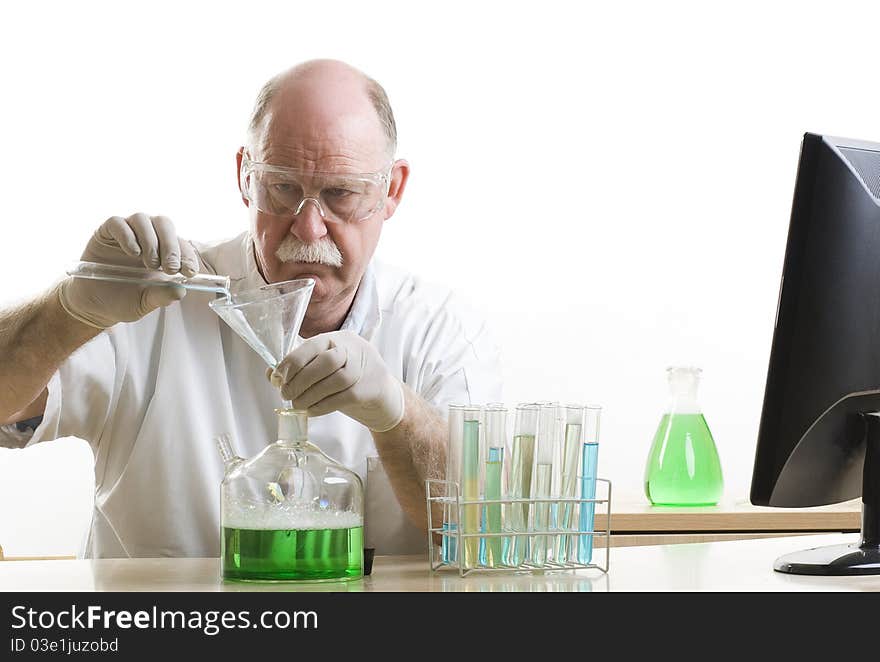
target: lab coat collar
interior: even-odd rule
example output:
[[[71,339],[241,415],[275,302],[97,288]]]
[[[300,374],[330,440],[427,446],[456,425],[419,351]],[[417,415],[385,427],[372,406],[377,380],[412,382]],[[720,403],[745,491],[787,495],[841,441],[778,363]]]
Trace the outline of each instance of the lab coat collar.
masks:
[[[350,330],[369,340],[378,325],[380,318],[379,298],[372,260],[366,268],[348,314],[339,330]]]

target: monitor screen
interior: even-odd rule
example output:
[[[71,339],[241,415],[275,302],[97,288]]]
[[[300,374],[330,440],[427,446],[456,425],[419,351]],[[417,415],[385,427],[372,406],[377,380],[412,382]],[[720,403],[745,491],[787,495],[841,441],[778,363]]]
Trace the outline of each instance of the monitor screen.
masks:
[[[880,411],[880,144],[805,133],[799,160],[749,499],[756,505],[786,507],[818,506],[863,497],[871,423],[864,414]],[[838,557],[817,560],[815,551],[803,564],[777,562],[776,570],[809,574],[880,574],[880,555],[866,566],[860,559],[852,559],[861,570],[842,571]],[[863,535],[875,536],[873,522],[866,533],[865,519],[870,510],[863,510]],[[869,450],[869,461],[880,460]]]

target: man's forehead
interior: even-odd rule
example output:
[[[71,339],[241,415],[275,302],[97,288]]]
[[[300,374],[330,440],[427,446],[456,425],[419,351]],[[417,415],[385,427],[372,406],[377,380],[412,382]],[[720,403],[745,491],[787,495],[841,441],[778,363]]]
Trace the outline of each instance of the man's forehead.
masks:
[[[367,182],[372,181],[377,173],[355,172],[348,170],[331,170],[305,169],[269,166],[260,168],[260,178],[266,182],[290,182],[300,184],[320,184],[324,186],[334,186],[342,183]]]
[[[385,166],[388,159],[386,146],[381,135],[377,135],[354,122],[343,121],[311,126],[300,124],[275,121],[269,117],[254,146],[253,156],[256,160],[282,166],[308,170],[356,172],[372,172]]]

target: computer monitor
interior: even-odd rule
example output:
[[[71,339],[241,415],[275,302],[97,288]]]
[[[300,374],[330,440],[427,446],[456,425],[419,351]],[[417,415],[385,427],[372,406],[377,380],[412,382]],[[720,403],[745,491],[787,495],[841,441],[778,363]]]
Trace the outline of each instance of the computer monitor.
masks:
[[[789,508],[825,505],[862,497],[861,542],[808,549],[777,558],[773,569],[794,574],[827,575],[880,574],[880,144],[806,133],[801,147],[750,491],[751,504]]]

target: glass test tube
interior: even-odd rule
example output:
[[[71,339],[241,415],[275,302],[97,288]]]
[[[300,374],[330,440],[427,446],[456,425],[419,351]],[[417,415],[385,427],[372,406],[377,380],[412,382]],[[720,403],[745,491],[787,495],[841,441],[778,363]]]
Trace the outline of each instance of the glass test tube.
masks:
[[[446,476],[447,481],[458,483],[458,490],[451,484],[447,485],[446,497],[451,500],[444,505],[444,518],[441,542],[441,560],[448,564],[456,564],[458,560],[457,551],[458,527],[458,501],[462,499],[460,482],[463,438],[464,414],[465,405],[457,404],[450,404],[448,408],[448,434]]]
[[[473,504],[463,506],[461,529],[464,534],[478,534],[480,527],[480,506],[476,502],[480,499],[481,477],[481,456],[480,449],[482,408],[478,406],[469,406],[464,409],[463,435],[461,469],[461,478],[462,500]],[[480,539],[474,536],[464,538],[464,568],[475,568],[479,562]]]
[[[587,405],[584,410],[583,437],[581,465],[581,499],[595,499],[599,435],[599,422],[601,410],[599,406]],[[592,562],[595,501],[581,502],[580,510],[579,531],[588,535],[579,535],[578,554],[578,562],[582,564],[588,564]]]
[[[566,407],[556,403],[556,424],[552,457],[551,497],[557,499],[560,495],[562,488],[562,477],[566,419]],[[559,512],[559,502],[553,500],[550,504],[549,525],[550,529],[554,530],[558,528],[559,519],[563,513]],[[555,538],[548,538],[548,560],[556,560],[557,555]]]
[[[535,441],[535,454],[531,493],[531,499],[544,499],[550,497],[553,471],[553,455],[557,445],[558,415],[558,404],[541,405],[539,416],[537,435]],[[538,567],[544,566],[551,546],[551,537],[547,535],[531,536],[531,562]],[[551,528],[550,515],[551,510],[549,501],[536,502],[533,514],[532,531],[546,531]]]
[[[181,273],[168,274],[163,271],[144,267],[133,267],[110,264],[81,261],[66,271],[67,275],[78,278],[127,283],[141,285],[178,286],[193,290],[213,292],[229,295],[230,280],[228,276],[199,273],[189,277]]]
[[[503,460],[505,447],[506,433],[507,409],[498,404],[489,404],[484,412],[486,455],[485,461],[484,500],[500,500],[506,492]],[[488,567],[498,567],[504,565],[503,552],[503,538],[499,535],[481,539],[481,563]],[[484,522],[483,529],[485,533],[502,534],[502,504],[487,504],[484,508]]]
[[[530,499],[535,440],[537,429],[539,405],[522,403],[516,407],[514,433],[510,455],[509,486],[508,492],[511,499]],[[510,504],[506,526],[511,532],[520,534],[506,539],[505,565],[518,566],[528,558],[529,546],[529,537],[521,534],[527,532],[530,513],[529,504],[524,502]]]
[[[581,405],[570,404],[561,408],[564,418],[564,432],[561,446],[558,490],[553,494],[563,499],[577,499],[577,486],[578,464],[582,448],[584,409]],[[575,558],[572,547],[575,539],[570,535],[564,534],[557,537],[554,560],[563,564]],[[576,511],[575,503],[561,501],[556,526],[563,531],[573,531]]]

